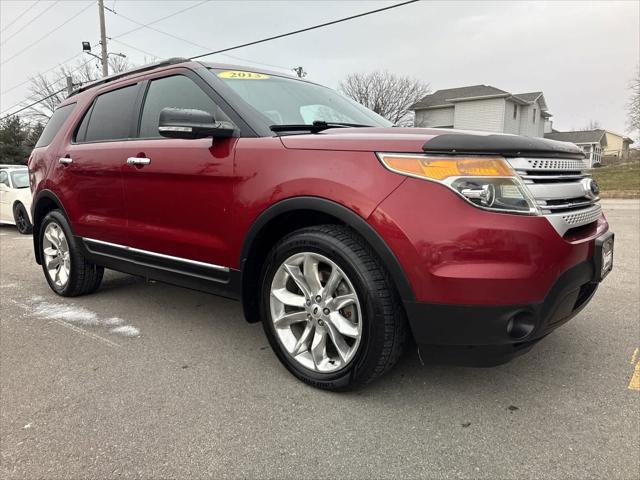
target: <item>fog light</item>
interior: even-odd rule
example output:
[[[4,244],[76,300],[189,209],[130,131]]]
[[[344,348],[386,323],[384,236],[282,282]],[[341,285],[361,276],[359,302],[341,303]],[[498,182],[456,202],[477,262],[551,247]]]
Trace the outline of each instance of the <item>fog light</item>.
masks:
[[[510,319],[507,325],[507,334],[512,338],[516,340],[521,340],[528,336],[533,330],[535,326],[534,317],[531,313],[525,312],[519,312]]]

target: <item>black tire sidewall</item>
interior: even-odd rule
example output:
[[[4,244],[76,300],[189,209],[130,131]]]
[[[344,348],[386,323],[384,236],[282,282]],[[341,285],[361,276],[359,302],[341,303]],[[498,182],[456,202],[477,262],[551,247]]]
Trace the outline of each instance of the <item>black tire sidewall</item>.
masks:
[[[374,298],[370,295],[372,279],[363,262],[362,258],[339,240],[319,230],[305,230],[287,237],[274,248],[268,258],[263,269],[261,288],[261,315],[265,332],[272,348],[285,367],[298,378],[309,384],[323,389],[342,390],[356,386],[369,377],[376,365],[384,343],[383,325],[379,318],[381,311]],[[270,295],[271,283],[278,268],[290,256],[302,252],[318,253],[330,259],[340,267],[352,283],[360,302],[363,326],[362,336],[355,356],[347,366],[337,372],[327,373],[318,373],[304,367],[294,360],[284,349],[277,337],[270,312]]]
[[[21,203],[17,203],[13,210],[14,212],[14,220],[19,233],[24,234],[30,234],[32,230],[32,226],[27,213],[25,206]],[[26,223],[26,228],[22,231],[18,225],[18,214],[22,215]]]
[[[51,289],[58,294],[66,297],[72,289],[78,275],[77,271],[78,257],[81,255],[77,246],[69,224],[64,215],[59,210],[55,210],[48,213],[43,220],[39,229],[38,244],[42,261],[42,268],[46,279]],[[45,264],[44,257],[43,239],[47,226],[51,223],[55,223],[61,227],[66,237],[69,248],[70,266],[70,271],[69,278],[65,286],[61,288],[56,285],[50,277]]]

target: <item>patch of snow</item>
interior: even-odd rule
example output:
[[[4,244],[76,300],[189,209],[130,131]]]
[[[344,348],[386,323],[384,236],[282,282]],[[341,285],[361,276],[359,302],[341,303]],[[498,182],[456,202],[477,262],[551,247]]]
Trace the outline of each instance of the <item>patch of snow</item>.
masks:
[[[96,326],[100,324],[100,320],[95,313],[82,307],[78,307],[73,305],[63,305],[45,302],[42,302],[34,306],[34,314],[40,317],[53,320],[62,320],[70,323],[88,326]]]
[[[140,331],[136,327],[129,325],[124,325],[122,326],[116,327],[110,330],[110,332],[116,334],[128,337],[140,337]]]
[[[107,319],[103,321],[104,325],[108,327],[113,327],[120,326],[125,323],[123,319],[117,317],[113,317]]]

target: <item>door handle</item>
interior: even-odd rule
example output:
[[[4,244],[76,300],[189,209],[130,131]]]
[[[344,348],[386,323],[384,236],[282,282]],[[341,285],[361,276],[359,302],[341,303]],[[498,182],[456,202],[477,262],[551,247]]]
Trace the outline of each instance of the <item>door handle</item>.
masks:
[[[148,158],[134,157],[130,157],[128,158],[127,159],[127,164],[130,165],[140,166],[149,165],[152,161]]]
[[[73,159],[69,157],[60,157],[58,161],[59,163],[64,165],[71,164],[73,161]]]

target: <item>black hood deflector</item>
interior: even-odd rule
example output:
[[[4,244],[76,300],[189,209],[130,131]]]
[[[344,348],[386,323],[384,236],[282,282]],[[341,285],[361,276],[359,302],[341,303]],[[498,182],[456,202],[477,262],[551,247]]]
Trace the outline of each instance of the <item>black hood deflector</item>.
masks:
[[[459,133],[438,135],[426,142],[423,146],[423,150],[428,153],[495,155],[510,157],[537,157],[583,159],[584,155],[581,149],[571,143],[538,138],[509,135],[479,135]]]

